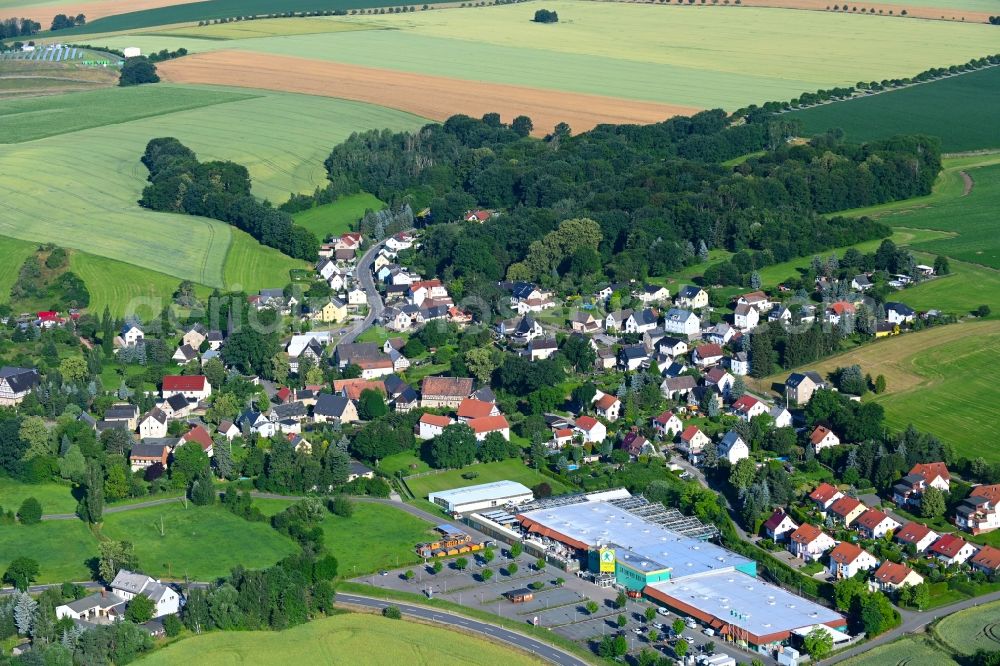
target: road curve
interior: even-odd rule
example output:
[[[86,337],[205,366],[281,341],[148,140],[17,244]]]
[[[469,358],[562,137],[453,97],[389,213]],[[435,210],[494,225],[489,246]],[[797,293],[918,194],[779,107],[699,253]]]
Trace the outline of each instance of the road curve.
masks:
[[[384,310],[384,304],[375,284],[371,268],[378,251],[384,246],[386,241],[384,240],[369,248],[358,261],[354,269],[354,278],[356,283],[360,285],[366,295],[368,306],[368,313],[362,321],[355,323],[335,344],[350,344],[365,330],[371,326],[381,317]]]
[[[473,632],[519,648],[551,663],[563,666],[587,666],[588,662],[549,644],[506,628],[434,608],[358,595],[343,593],[338,591],[336,597],[337,603],[344,603],[379,610],[391,605],[400,609],[403,614],[462,630]]]

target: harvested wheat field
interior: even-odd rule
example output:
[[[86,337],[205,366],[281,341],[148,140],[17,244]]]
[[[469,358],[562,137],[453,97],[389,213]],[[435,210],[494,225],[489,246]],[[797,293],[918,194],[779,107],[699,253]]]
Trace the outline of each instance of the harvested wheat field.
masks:
[[[442,120],[459,113],[477,117],[489,112],[498,112],[506,122],[521,113],[532,118],[536,135],[543,135],[560,122],[567,122],[574,132],[586,131],[601,123],[648,123],[660,121],[676,115],[689,115],[701,110],[696,108],[556,91],[401,72],[292,57],[266,55],[240,51],[226,51],[200,54],[160,64],[159,73],[164,80],[179,83],[225,85],[310,94],[360,101],[403,110],[429,119]]]
[[[75,16],[82,13],[86,16],[88,22],[108,16],[167,6],[185,4],[202,0],[85,0],[75,4],[56,3],[52,4],[36,4],[18,8],[11,8],[7,11],[12,15],[23,16],[34,20],[46,27],[51,23],[53,16],[61,13],[71,16]]]

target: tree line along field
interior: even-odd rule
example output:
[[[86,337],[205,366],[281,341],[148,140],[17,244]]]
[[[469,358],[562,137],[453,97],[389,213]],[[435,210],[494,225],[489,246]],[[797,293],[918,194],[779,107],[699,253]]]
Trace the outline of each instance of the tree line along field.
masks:
[[[242,664],[257,666],[283,666],[288,663],[375,666],[392,663],[410,666],[457,666],[474,663],[525,666],[545,663],[524,653],[469,635],[435,626],[409,621],[399,621],[366,614],[343,614],[307,623],[282,632],[214,632],[187,638],[138,660],[141,666],[163,666],[181,663],[218,666]]]
[[[185,40],[145,34],[108,38],[110,47],[137,45],[147,51],[183,46],[196,53],[237,48],[258,53],[290,56],[455,79],[459,89],[464,81],[479,81],[700,108],[722,107],[732,109],[773,99],[786,100],[808,91],[867,80],[911,76],[929,67],[960,63],[996,51],[995,26],[735,6],[694,8],[557,0],[548,6],[565,18],[557,24],[541,25],[530,22],[531,8],[519,5],[331,18],[332,23],[355,23],[387,29],[242,39],[234,42],[215,40]],[[406,101],[386,94],[387,104],[406,109]],[[168,64],[170,70],[183,70],[183,59]]]
[[[287,284],[289,270],[304,265],[261,245],[242,232],[216,220],[148,211],[136,204],[148,174],[138,160],[151,137],[176,136],[206,159],[232,159],[249,167],[257,195],[281,203],[293,192],[309,192],[326,182],[322,165],[330,147],[356,130],[377,127],[407,128],[421,126],[423,119],[387,109],[333,99],[274,93],[256,95],[215,89],[172,87],[163,84],[146,88],[120,89],[65,95],[55,101],[46,98],[0,103],[0,108],[15,114],[23,131],[43,138],[7,145],[0,155],[0,234],[31,242],[51,241],[101,257],[151,270],[162,275],[92,270],[88,286],[97,293],[96,303],[121,303],[122,296],[170,294],[182,278],[210,287],[237,286],[250,290]],[[87,103],[91,119],[105,112],[108,124],[70,132],[59,123],[74,110],[74,99]],[[140,118],[144,104],[171,106],[170,97],[175,93],[189,108]],[[225,104],[225,112],[205,105]],[[120,263],[102,268],[124,268]]]
[[[807,134],[820,133],[830,128],[842,128],[851,141],[866,141],[902,133],[922,133],[941,137],[943,150],[950,152],[1000,148],[1000,133],[996,130],[1000,123],[1000,67],[991,67],[982,70],[848,101],[831,103],[792,113],[791,117],[801,121]]]

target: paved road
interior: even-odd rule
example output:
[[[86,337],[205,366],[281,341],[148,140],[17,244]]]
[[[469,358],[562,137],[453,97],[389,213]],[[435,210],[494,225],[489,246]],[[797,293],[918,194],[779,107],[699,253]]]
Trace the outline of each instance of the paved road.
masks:
[[[392,601],[380,600],[375,598],[337,592],[337,602],[376,609],[380,609],[390,605],[398,607],[405,616],[410,616],[487,636],[503,643],[515,646],[554,664],[570,666],[586,666],[587,662],[558,648],[520,633],[495,625],[454,614],[434,608]]]
[[[371,268],[378,252],[385,244],[384,240],[369,248],[358,261],[354,269],[354,280],[365,291],[368,303],[368,313],[364,319],[355,323],[340,339],[336,344],[350,344],[365,330],[374,324],[381,316],[384,310],[384,306],[381,296],[376,288]]]
[[[916,613],[902,611],[903,621],[900,626],[871,640],[839,653],[819,663],[826,665],[833,664],[857,655],[873,648],[896,640],[905,635],[909,635],[921,631],[933,621],[956,612],[991,602],[1000,600],[1000,590],[990,594],[941,607],[930,611]]]

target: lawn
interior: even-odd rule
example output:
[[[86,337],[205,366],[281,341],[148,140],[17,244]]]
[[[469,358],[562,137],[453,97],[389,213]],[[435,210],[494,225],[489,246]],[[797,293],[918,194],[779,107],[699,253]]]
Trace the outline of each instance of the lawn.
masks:
[[[403,471],[405,476],[406,475],[431,471],[429,465],[412,452],[404,452],[383,458],[379,464],[379,470],[394,477],[397,471]]]
[[[34,497],[41,503],[43,514],[72,513],[76,510],[77,501],[72,494],[71,486],[56,483],[28,484],[4,477],[0,477],[0,506],[5,510],[12,509],[16,511],[24,500],[29,497]]]
[[[980,649],[992,651],[1000,650],[1000,601],[962,611],[945,617],[935,626],[935,634],[957,653],[971,654]]]
[[[246,289],[287,284],[287,268],[302,265],[264,249],[224,223],[205,218],[148,211],[136,206],[148,174],[139,159],[149,138],[174,135],[197,152],[201,159],[231,159],[249,167],[256,194],[280,203],[292,192],[310,192],[326,182],[322,163],[331,148],[356,130],[387,127],[398,129],[418,127],[425,121],[408,114],[363,104],[327,98],[274,93],[251,96],[206,88],[159,85],[156,90],[192,100],[191,89],[212,99],[240,99],[226,104],[203,107],[82,130],[7,146],[0,157],[0,234],[27,241],[50,241],[99,256],[134,264],[172,277],[174,288],[181,278],[212,287],[240,284]],[[49,115],[50,98],[17,101],[29,117]],[[159,295],[172,280],[158,277],[154,290]],[[90,100],[95,93],[79,93],[59,99]],[[40,133],[57,131],[46,122],[34,121]]]
[[[843,666],[959,666],[957,662],[937,647],[927,637],[910,636],[889,644],[870,649],[858,656],[842,662]]]
[[[941,137],[943,149],[951,152],[1000,147],[1000,137],[995,130],[1000,124],[1000,66],[889,92],[821,106],[792,113],[791,118],[801,121],[807,134],[816,134],[835,127],[844,129],[849,140],[866,141],[902,133],[920,133]]]
[[[875,399],[886,409],[886,421],[892,427],[901,429],[912,423],[920,430],[935,434],[954,447],[958,455],[973,458],[979,456],[991,461],[1000,461],[1000,450],[990,445],[1000,434],[1000,395],[994,382],[980,371],[1000,349],[1000,321],[964,323],[934,328],[874,342],[808,367],[825,375],[838,367],[859,363],[865,373],[886,375],[888,391]],[[756,386],[764,392],[775,383],[783,382],[788,373],[782,373],[760,381]]]
[[[37,560],[40,566],[39,583],[55,583],[67,581],[84,581],[92,579],[92,573],[86,562],[98,555],[97,540],[84,522],[77,520],[47,521],[31,526],[4,526],[0,531],[0,571],[5,571],[10,562],[17,557],[26,556]]]
[[[329,236],[338,236],[349,231],[356,230],[356,224],[368,209],[377,210],[384,208],[385,204],[373,195],[366,193],[361,193],[343,197],[335,202],[300,212],[294,215],[296,223],[310,230],[322,240]]]
[[[10,238],[0,238],[0,303],[5,303],[9,301],[11,288],[17,280],[23,262],[35,252],[38,243],[28,242]]]
[[[379,504],[355,502],[353,514],[349,519],[330,514],[322,523],[325,534],[325,546],[338,558],[339,574],[346,578],[371,573],[383,568],[394,568],[402,565],[419,563],[420,559],[413,550],[417,543],[433,540],[435,535],[430,524],[395,507]]]
[[[210,580],[228,574],[231,568],[239,564],[252,569],[266,567],[299,550],[294,542],[263,523],[248,522],[219,507],[199,507],[189,504],[187,509],[179,502],[105,516],[102,534],[107,538],[132,540],[141,566],[148,574],[176,579]],[[159,522],[162,516],[165,536],[160,536]]]
[[[523,666],[543,663],[533,657],[470,635],[426,624],[406,621],[401,622],[367,614],[344,614],[317,620],[282,632],[215,632],[184,639],[137,661],[142,666],[171,666],[175,664],[226,666],[238,664],[252,666],[284,666],[288,664],[340,664],[346,666],[380,666],[387,664],[414,666],[461,666],[472,663]]]
[[[473,464],[458,470],[445,470],[427,475],[407,479],[407,485],[417,498],[425,499],[429,493],[437,491],[504,480],[508,480],[521,483],[529,488],[543,482],[548,483],[552,488],[554,494],[561,494],[569,490],[560,482],[545,476],[533,469],[528,467],[518,459],[510,459],[505,461]],[[478,476],[472,479],[464,479],[461,475],[476,472]]]

